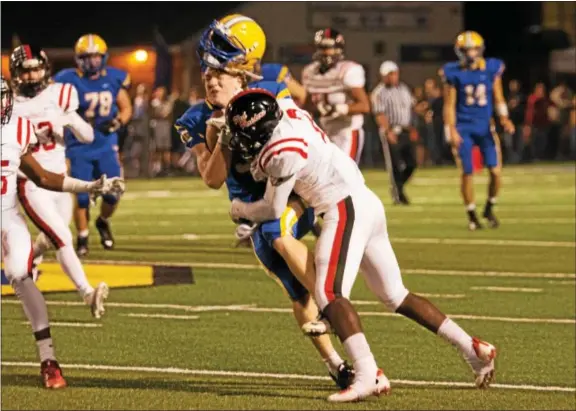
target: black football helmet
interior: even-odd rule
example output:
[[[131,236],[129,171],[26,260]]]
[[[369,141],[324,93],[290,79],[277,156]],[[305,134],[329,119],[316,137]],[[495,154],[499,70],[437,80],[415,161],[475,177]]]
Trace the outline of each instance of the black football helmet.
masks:
[[[316,49],[313,58],[316,61],[320,63],[319,72],[322,74],[326,72],[336,64],[336,63],[344,58],[344,49],[345,41],[343,35],[338,31],[332,28],[325,28],[316,32],[314,38],[314,42]],[[329,48],[334,50],[331,55],[325,51]]]
[[[41,49],[28,45],[21,45],[14,49],[10,58],[10,70],[12,87],[16,94],[31,98],[36,96],[48,86],[50,79],[50,66],[48,58],[45,52]],[[24,72],[37,71],[44,71],[39,79],[31,80],[23,80],[21,77]]]
[[[229,103],[226,110],[226,123],[231,134],[231,139],[229,145],[230,149],[236,152],[245,160],[250,160],[256,157],[266,143],[271,137],[274,130],[277,126],[283,114],[279,106],[275,96],[266,90],[254,88],[246,90],[236,95]]]
[[[10,120],[12,114],[13,102],[13,94],[11,89],[7,81],[2,77],[0,77],[0,81],[1,85],[0,84],[1,104],[1,124],[3,125],[7,124]]]

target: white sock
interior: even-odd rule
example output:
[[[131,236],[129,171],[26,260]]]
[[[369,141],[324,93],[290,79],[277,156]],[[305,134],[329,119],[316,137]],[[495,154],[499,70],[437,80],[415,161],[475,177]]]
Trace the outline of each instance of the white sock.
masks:
[[[336,374],[340,365],[345,361],[340,357],[340,356],[336,350],[333,350],[328,357],[323,359],[323,360],[327,367],[329,371],[330,372]]]
[[[85,238],[89,236],[89,231],[87,228],[86,230],[82,230],[78,232],[78,235],[83,238]]]
[[[472,337],[468,334],[457,324],[450,319],[446,318],[439,328],[437,334],[451,344],[458,348],[465,356],[469,357],[475,355],[472,345]]]
[[[489,203],[494,204],[492,205],[496,204],[497,200],[497,198],[495,197],[491,197],[488,199]]]
[[[473,211],[477,208],[476,207],[475,203],[471,203],[466,206],[467,211]]]
[[[94,290],[87,280],[86,276],[81,263],[72,245],[66,245],[58,250],[56,254],[58,260],[64,271],[75,285],[77,289],[82,296],[92,292]]]
[[[347,338],[343,343],[345,349],[353,364],[356,374],[354,383],[367,384],[373,384],[378,370],[375,360],[365,336],[363,333],[357,333]]]
[[[36,341],[37,346],[40,359],[41,363],[46,360],[55,360],[55,355],[53,345],[52,338],[47,338],[40,340]]]

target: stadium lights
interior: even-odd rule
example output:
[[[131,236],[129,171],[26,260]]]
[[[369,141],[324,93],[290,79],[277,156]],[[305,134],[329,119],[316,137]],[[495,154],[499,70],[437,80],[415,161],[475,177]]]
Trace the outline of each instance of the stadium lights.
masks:
[[[135,61],[139,63],[143,63],[147,61],[148,59],[148,53],[147,51],[142,49],[138,49],[133,53],[134,59]]]

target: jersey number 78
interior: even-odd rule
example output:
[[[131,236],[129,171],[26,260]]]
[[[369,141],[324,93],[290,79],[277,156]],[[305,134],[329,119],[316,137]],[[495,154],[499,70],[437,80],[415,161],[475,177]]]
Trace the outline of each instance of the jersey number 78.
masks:
[[[112,108],[113,100],[113,94],[109,91],[103,91],[101,92],[90,92],[85,94],[85,99],[89,104],[88,108],[85,113],[86,118],[93,118],[97,115],[101,117],[105,117],[109,116]]]

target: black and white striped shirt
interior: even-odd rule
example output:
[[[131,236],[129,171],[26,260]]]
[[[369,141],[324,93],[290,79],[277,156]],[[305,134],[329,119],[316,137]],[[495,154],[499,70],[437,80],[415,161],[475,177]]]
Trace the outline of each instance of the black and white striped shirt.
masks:
[[[374,115],[382,113],[386,115],[391,126],[409,127],[411,123],[411,116],[412,112],[413,98],[410,90],[406,84],[402,83],[395,87],[388,87],[381,83],[371,92],[372,111]]]

